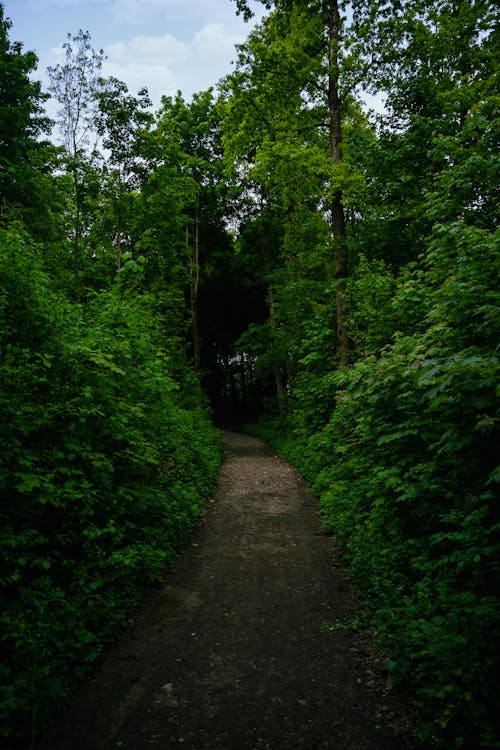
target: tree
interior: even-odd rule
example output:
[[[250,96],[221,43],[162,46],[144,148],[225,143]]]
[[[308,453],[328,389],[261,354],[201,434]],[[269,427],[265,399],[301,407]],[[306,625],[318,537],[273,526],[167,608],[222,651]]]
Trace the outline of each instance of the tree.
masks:
[[[347,37],[344,33],[344,23],[337,0],[309,3],[304,2],[292,3],[285,0],[273,3],[264,2],[266,8],[276,7],[274,12],[240,54],[239,66],[242,71],[246,65],[251,82],[242,75],[233,77],[234,91],[242,85],[253,91],[258,102],[266,101],[265,123],[272,124],[266,140],[279,141],[284,125],[296,147],[309,149],[311,156],[309,168],[322,182],[322,208],[330,224],[336,284],[337,356],[339,364],[346,365],[348,360],[348,335],[344,299],[347,264],[345,210],[345,188],[343,184],[343,127],[348,101],[359,77],[357,66],[345,64]],[[283,123],[281,110],[277,116],[272,101],[282,103],[284,91],[287,98],[287,121]],[[247,18],[253,14],[247,2],[237,0],[237,10]],[[318,157],[321,150],[330,163],[318,164]],[[259,75],[267,90],[260,88],[257,93]],[[259,48],[256,43],[258,33],[262,38]],[[317,137],[318,132],[324,136],[323,144]],[[261,73],[256,72],[260,64]]]
[[[9,41],[10,20],[5,18],[3,4],[0,5],[0,213],[7,209],[14,212],[32,227],[45,234],[49,231],[49,174],[54,161],[54,149],[42,138],[50,129],[50,122],[43,112],[43,106],[49,95],[42,93],[40,82],[32,81],[30,75],[36,68],[37,58],[33,52],[22,52],[22,43]]]
[[[183,179],[186,190],[182,210],[184,218],[184,250],[187,262],[192,349],[195,369],[199,371],[202,365],[202,356],[198,307],[203,265],[212,253],[230,245],[225,224],[226,203],[228,194],[227,181],[223,170],[219,112],[215,105],[213,93],[210,89],[194,95],[191,103],[187,104],[180,93],[173,99],[164,96],[159,116],[156,134],[167,154],[170,164],[175,166],[179,175]]]
[[[74,270],[74,287],[76,300],[81,301],[81,247],[84,228],[85,189],[96,155],[99,95],[102,85],[100,73],[104,59],[103,51],[96,52],[92,47],[89,33],[80,30],[74,38],[69,34],[63,46],[65,53],[65,63],[48,68],[51,92],[61,106],[58,115],[58,123],[66,154],[66,170],[71,177],[73,197],[72,235]]]
[[[426,194],[437,173],[446,173],[460,152],[446,153],[445,144],[450,148],[470,114],[491,94],[494,88],[496,57],[495,7],[489,2],[449,2],[445,0],[429,3],[413,1],[389,4],[374,14],[372,3],[353,2],[354,26],[365,57],[373,50],[373,63],[367,85],[371,92],[384,95],[386,112],[377,121],[377,139],[360,151],[358,156],[368,176],[357,245],[366,256],[384,258],[395,269],[419,256],[424,251],[433,220],[426,210]]]
[[[140,90],[137,97],[131,96],[125,83],[115,78],[111,78],[100,82],[97,94],[98,104],[98,111],[95,118],[97,131],[102,138],[102,145],[107,152],[106,185],[111,201],[115,224],[114,238],[116,250],[116,264],[118,271],[122,264],[122,245],[130,219],[127,215],[133,191],[140,186],[140,178],[138,174],[138,167],[140,160],[140,151],[138,143],[142,135],[152,124],[153,116],[149,109],[151,102],[146,88]]]
[[[96,128],[99,100],[98,95],[102,86],[100,72],[105,58],[103,50],[97,51],[92,48],[90,34],[81,30],[73,37],[69,33],[63,47],[65,54],[65,62],[48,68],[51,92],[61,106],[58,123],[64,146],[69,157],[75,159],[81,157],[87,149],[93,154],[96,146]]]

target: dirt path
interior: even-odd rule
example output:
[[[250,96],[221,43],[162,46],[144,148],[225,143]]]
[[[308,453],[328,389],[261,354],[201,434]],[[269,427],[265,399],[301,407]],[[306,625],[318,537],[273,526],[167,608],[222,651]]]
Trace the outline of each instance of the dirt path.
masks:
[[[304,482],[295,471],[260,440],[236,433],[225,433],[228,455],[221,473],[218,491],[190,546],[176,561],[164,588],[142,612],[77,695],[73,705],[54,728],[44,747],[48,750],[131,750],[184,748],[192,750],[399,750],[412,746],[404,734],[395,739],[390,727],[398,713],[397,704],[385,685],[368,634],[343,630],[325,631],[323,624],[349,620],[356,613],[356,598],[345,572],[334,561],[331,540],[320,533],[320,520]]]

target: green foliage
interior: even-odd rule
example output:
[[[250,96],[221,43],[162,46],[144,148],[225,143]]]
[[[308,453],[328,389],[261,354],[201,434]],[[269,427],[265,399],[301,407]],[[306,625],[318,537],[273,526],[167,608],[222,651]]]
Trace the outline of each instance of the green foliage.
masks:
[[[469,226],[461,221],[435,227],[418,281],[426,294],[426,311],[419,334],[401,334],[377,356],[363,358],[350,369],[334,373],[297,390],[290,404],[293,433],[277,444],[309,478],[319,496],[325,523],[336,535],[351,566],[383,645],[390,657],[393,680],[403,685],[415,706],[417,731],[430,748],[491,748],[498,740],[496,679],[500,639],[497,588],[500,565],[498,495],[499,380],[498,333],[498,234]],[[413,304],[404,279],[383,319],[389,321]],[[334,399],[335,407],[320,423],[320,403]],[[373,285],[372,267],[365,266],[366,283]],[[311,404],[315,399],[317,419],[311,419]],[[370,335],[377,335],[379,324],[375,318]]]
[[[21,216],[24,221],[42,236],[50,235],[52,224],[49,206],[51,181],[49,174],[54,164],[54,147],[41,139],[50,129],[50,122],[43,112],[44,101],[49,97],[42,92],[40,83],[31,79],[37,63],[36,55],[32,52],[23,52],[22,43],[9,41],[11,22],[5,18],[3,4],[0,3],[0,196],[1,214]]]
[[[500,554],[498,501],[499,375],[499,236],[494,217],[498,162],[493,145],[498,126],[492,72],[493,35],[488,35],[488,4],[459,4],[454,14],[447,3],[422,7],[421,14],[432,13],[434,26],[417,21],[415,3],[405,7],[406,43],[414,51],[401,58],[402,77],[389,80],[394,120],[357,157],[367,177],[361,210],[348,241],[353,263],[345,294],[352,342],[352,367],[338,372],[327,366],[329,356],[316,332],[327,325],[327,308],[319,312],[318,325],[309,331],[302,327],[304,356],[287,400],[287,419],[268,423],[263,433],[302,470],[317,492],[325,522],[342,546],[383,649],[388,653],[393,680],[405,691],[415,710],[415,729],[427,747],[474,750],[500,747],[499,708],[496,681],[500,640],[498,584]],[[458,23],[464,23],[469,46],[447,32]],[[432,77],[429,61],[447,56]]]
[[[355,346],[355,355],[366,357],[379,351],[382,347],[390,342],[394,331],[395,317],[392,300],[395,293],[396,281],[393,275],[384,262],[380,260],[369,261],[361,255],[358,265],[346,284],[346,299],[349,311],[349,329],[351,338]]]
[[[3,740],[12,743],[30,727],[37,730],[54,708],[62,703],[75,676],[81,675],[123,624],[129,612],[142,600],[145,591],[162,578],[166,563],[185,541],[213,484],[219,461],[219,441],[207,418],[196,383],[185,363],[181,382],[169,373],[174,370],[163,342],[164,335],[154,296],[139,294],[133,281],[134,269],[125,266],[111,290],[99,293],[82,311],[52,291],[36,249],[22,228],[14,226],[2,231],[0,241],[0,406],[2,413],[0,473],[2,499],[0,549],[2,560],[2,659],[0,693]]]
[[[223,82],[217,107],[211,90],[186,103],[180,93],[151,117],[146,90],[131,98],[123,82],[98,78],[103,54],[92,51],[88,32],[68,39],[66,64],[52,70],[53,88],[65,102],[66,154],[63,170],[52,147],[39,141],[45,129],[40,86],[29,81],[37,59],[10,41],[0,2],[0,185],[3,200],[0,242],[0,462],[2,587],[0,689],[2,740],[11,744],[30,725],[35,731],[109,641],[187,535],[213,482],[219,456],[218,439],[208,421],[197,377],[186,360],[189,317],[208,392],[222,416],[241,417],[243,399],[280,406],[281,414],[258,428],[298,465],[318,492],[325,520],[342,545],[397,680],[415,707],[415,727],[428,748],[475,750],[500,746],[496,684],[500,631],[496,588],[499,572],[498,464],[494,449],[498,436],[499,247],[496,226],[498,171],[498,114],[495,10],[490,2],[353,2],[345,18],[336,18],[339,2],[263,1],[272,12],[239,49],[237,69]],[[387,114],[370,121],[353,98],[361,84],[386,97]],[[109,159],[85,155],[89,128],[103,139]],[[76,112],[63,92],[71,90],[85,96],[84,112]],[[342,370],[336,370],[335,352],[342,342]],[[251,16],[250,4],[237,0],[238,11]],[[66,127],[76,113],[76,130]]]

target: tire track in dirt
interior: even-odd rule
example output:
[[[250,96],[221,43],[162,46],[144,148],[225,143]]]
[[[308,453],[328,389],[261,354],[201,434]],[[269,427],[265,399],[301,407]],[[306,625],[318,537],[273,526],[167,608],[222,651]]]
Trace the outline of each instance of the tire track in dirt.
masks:
[[[390,690],[368,633],[356,631],[325,631],[324,624],[343,622],[355,616],[358,606],[349,577],[336,560],[331,540],[320,533],[320,520],[308,488],[298,473],[259,439],[229,431],[224,435],[228,454],[220,473],[218,488],[187,550],[177,557],[164,586],[152,599],[78,692],[72,705],[56,723],[41,747],[47,750],[132,750],[185,748],[191,750],[400,750],[414,747],[405,731],[395,737],[390,725],[404,722],[399,704]]]

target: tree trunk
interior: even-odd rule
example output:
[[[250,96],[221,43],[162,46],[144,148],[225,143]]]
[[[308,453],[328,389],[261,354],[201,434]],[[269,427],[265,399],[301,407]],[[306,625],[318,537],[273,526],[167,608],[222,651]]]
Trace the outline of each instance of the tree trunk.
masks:
[[[120,184],[118,200],[117,213],[117,225],[116,248],[116,262],[118,272],[121,268],[122,263],[121,254],[122,232],[122,208],[123,192],[121,183],[120,179]]]
[[[334,247],[334,258],[336,289],[337,344],[338,363],[343,366],[348,363],[348,336],[344,303],[345,281],[347,274],[347,259],[345,245],[345,218],[342,192],[340,190],[332,197],[331,208],[331,225]],[[328,100],[330,123],[330,146],[332,162],[335,166],[342,162],[342,136],[341,127],[342,121],[341,102],[339,90],[339,54],[340,18],[338,0],[329,0],[329,57]]]
[[[190,287],[191,319],[193,358],[194,366],[196,371],[200,372],[200,348],[198,318],[198,296],[200,276],[199,255],[199,196],[197,194],[195,210],[194,227],[193,252],[189,254],[189,238],[188,229],[186,226],[186,241],[188,253],[191,261],[191,276]]]
[[[279,411],[282,415],[284,411],[284,389],[283,376],[280,371],[276,370],[274,374],[275,374],[275,379],[277,396]]]
[[[274,375],[275,379],[277,400],[280,413],[282,414],[284,410],[284,378],[282,369],[276,364],[274,366]],[[272,329],[275,329],[274,299],[271,284],[268,289],[269,311],[269,317]]]
[[[75,206],[74,241],[73,243],[74,267],[75,295],[76,302],[79,303],[81,298],[80,291],[80,246],[81,224],[80,197],[80,190],[77,176],[74,174]]]

